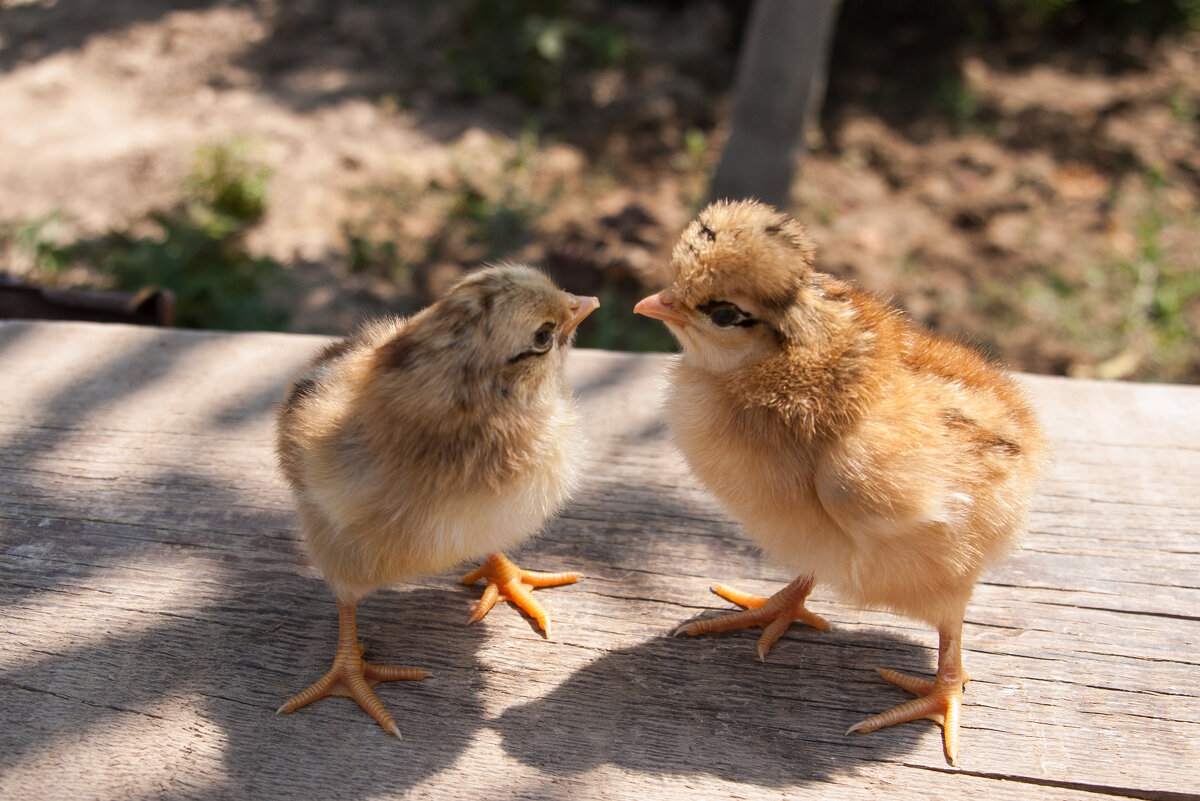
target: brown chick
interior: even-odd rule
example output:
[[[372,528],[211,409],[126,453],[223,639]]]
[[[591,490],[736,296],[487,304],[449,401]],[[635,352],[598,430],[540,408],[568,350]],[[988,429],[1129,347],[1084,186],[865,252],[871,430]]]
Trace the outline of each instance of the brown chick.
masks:
[[[826,622],[805,608],[805,599],[818,581],[830,585],[849,602],[914,618],[937,628],[940,640],[937,674],[933,682],[880,669],[882,677],[918,695],[917,699],[857,723],[848,732],[873,730],[905,721],[929,717],[943,726],[946,755],[954,763],[962,692],[961,633],[965,609],[981,571],[1011,550],[1021,534],[1044,447],[1037,419],[1017,384],[970,349],[922,330],[897,310],[812,266],[814,249],[796,220],[756,202],[718,202],[707,207],[685,230],[672,255],[673,281],[666,289],[639,302],[634,311],[662,320],[683,347],[670,372],[665,414],[674,438],[694,474],[727,508],[765,552],[798,573],[795,581],[768,599],[717,586],[713,590],[748,610],[684,625],[675,633],[698,634],[761,625],[760,659],[795,619],[825,629]]]
[[[557,289],[545,275],[527,266],[508,265],[483,269],[462,279],[435,303],[409,319],[382,319],[323,349],[294,383],[277,413],[277,449],[282,472],[293,489],[307,551],[334,591],[339,608],[339,636],[333,667],[320,680],[285,703],[279,712],[291,712],[329,694],[351,695],[388,732],[399,736],[398,727],[369,686],[378,681],[427,678],[425,671],[365,664],[355,628],[356,602],[380,586],[488,555],[484,565],[464,578],[468,584],[485,577],[489,584],[468,623],[481,618],[503,596],[530,613],[549,636],[550,618],[531,595],[530,588],[573,582],[579,575],[523,572],[502,554],[532,535],[564,503],[576,480],[583,442],[578,410],[564,378],[565,359],[577,325],[599,304],[595,298],[580,298]]]

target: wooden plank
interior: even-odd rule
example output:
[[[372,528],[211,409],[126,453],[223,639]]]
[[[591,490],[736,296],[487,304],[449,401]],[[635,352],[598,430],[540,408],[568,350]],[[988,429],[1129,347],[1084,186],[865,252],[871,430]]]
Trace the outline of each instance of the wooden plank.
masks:
[[[434,679],[379,689],[405,735],[393,742],[350,702],[332,699],[286,717],[272,714],[281,700],[325,670],[337,627],[332,597],[299,551],[290,500],[272,465],[271,406],[323,338],[267,334],[224,334],[61,323],[0,323],[0,779],[0,798],[461,797],[488,794],[509,798],[875,798],[976,793],[990,798],[1196,798],[1200,744],[1200,421],[1200,388],[1028,379],[1054,441],[1055,459],[1037,498],[1027,547],[986,577],[967,615],[964,656],[971,671],[958,768],[946,766],[933,724],[910,724],[863,736],[844,737],[847,725],[902,699],[904,693],[879,681],[873,666],[932,672],[936,636],[914,622],[849,607],[818,589],[812,606],[834,624],[828,633],[793,627],[762,664],[754,656],[755,631],[673,640],[676,624],[729,606],[707,590],[714,579],[767,593],[792,577],[764,560],[687,474],[658,417],[663,357],[578,351],[569,368],[590,420],[592,451],[583,488],[562,516],[515,556],[533,568],[583,570],[580,584],[541,591],[555,619],[555,640],[546,642],[514,609],[498,608],[480,625],[461,625],[479,591],[434,575],[368,597],[360,611],[360,634],[375,659],[429,668]]]

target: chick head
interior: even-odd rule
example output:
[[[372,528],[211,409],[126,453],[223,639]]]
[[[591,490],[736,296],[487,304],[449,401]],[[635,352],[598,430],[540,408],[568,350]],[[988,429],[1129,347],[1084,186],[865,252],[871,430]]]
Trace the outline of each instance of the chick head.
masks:
[[[672,253],[672,282],[666,289],[645,299],[634,308],[636,312],[662,320],[683,347],[685,358],[698,366],[718,372],[729,371],[758,358],[770,356],[797,345],[812,348],[833,327],[829,315],[837,315],[842,304],[826,296],[824,276],[811,267],[815,250],[803,227],[789,216],[756,201],[718,201],[705,208],[685,229]]]
[[[423,393],[431,405],[460,411],[493,408],[498,404],[522,404],[559,389],[566,355],[578,324],[600,304],[595,297],[579,297],[559,289],[545,274],[527,265],[503,264],[472,272],[453,285],[443,297],[416,316],[400,334],[377,350],[374,373],[407,386],[437,387],[440,391]]]

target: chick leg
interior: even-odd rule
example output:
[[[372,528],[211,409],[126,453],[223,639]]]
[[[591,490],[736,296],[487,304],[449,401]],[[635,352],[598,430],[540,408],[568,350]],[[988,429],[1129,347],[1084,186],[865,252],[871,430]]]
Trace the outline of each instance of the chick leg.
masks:
[[[741,592],[721,584],[713,585],[713,591],[730,601],[748,608],[742,612],[696,621],[682,625],[673,632],[673,637],[681,634],[694,635],[758,626],[762,626],[764,630],[757,644],[757,654],[763,662],[771,647],[783,634],[793,621],[801,621],[821,631],[828,628],[828,622],[805,607],[805,602],[814,585],[814,579],[809,576],[800,576],[783,589],[768,598]]]
[[[398,726],[371,689],[371,685],[383,681],[424,679],[433,675],[423,670],[414,668],[398,668],[367,663],[362,659],[363,647],[358,641],[356,629],[356,605],[338,599],[339,635],[333,666],[323,677],[300,693],[292,697],[278,709],[277,713],[289,713],[329,695],[350,696],[389,733],[400,737]]]
[[[939,628],[939,658],[936,676],[932,681],[909,676],[887,669],[876,669],[884,679],[915,694],[917,698],[857,723],[848,730],[847,734],[858,731],[869,732],[899,723],[925,718],[935,721],[942,726],[945,752],[950,764],[956,764],[958,745],[958,729],[963,687],[967,679],[961,663],[961,620]]]
[[[572,583],[581,578],[581,574],[573,572],[550,573],[522,570],[502,553],[497,552],[489,555],[484,564],[464,576],[461,583],[472,584],[484,577],[487,582],[483,595],[467,621],[468,625],[482,619],[500,599],[511,601],[536,620],[546,637],[550,637],[550,617],[531,592],[533,588],[554,586]]]

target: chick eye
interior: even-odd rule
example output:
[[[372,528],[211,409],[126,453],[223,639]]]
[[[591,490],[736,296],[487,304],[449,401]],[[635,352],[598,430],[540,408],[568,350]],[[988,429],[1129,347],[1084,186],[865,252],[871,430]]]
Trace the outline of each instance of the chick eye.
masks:
[[[544,355],[551,349],[554,339],[555,325],[551,322],[546,322],[534,334],[528,349],[509,358],[507,363],[512,364],[528,358]]]
[[[723,307],[717,309],[710,313],[709,318],[716,325],[722,327],[733,325],[739,318],[737,311],[732,308],[727,307]]]
[[[539,351],[545,351],[549,349],[553,340],[554,327],[552,323],[546,323],[535,333],[532,343],[532,349]]]
[[[707,315],[712,323],[719,327],[728,327],[734,325],[749,327],[757,322],[751,315],[732,303],[721,301],[712,301],[699,307],[698,310]]]

